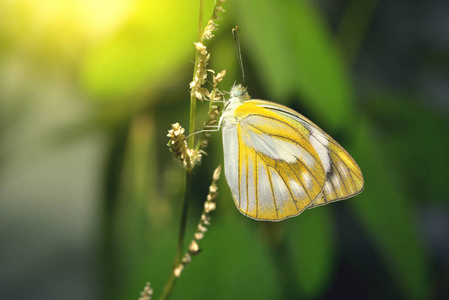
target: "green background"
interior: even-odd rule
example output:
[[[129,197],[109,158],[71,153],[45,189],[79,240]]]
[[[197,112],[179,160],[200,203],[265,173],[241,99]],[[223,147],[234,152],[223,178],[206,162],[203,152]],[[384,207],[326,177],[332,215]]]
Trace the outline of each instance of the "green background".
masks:
[[[246,81],[251,97],[284,103],[312,120],[332,136],[356,159],[365,177],[365,191],[355,198],[304,212],[301,216],[278,223],[257,222],[241,215],[235,207],[223,175],[219,183],[219,196],[210,227],[199,247],[203,250],[181,274],[171,299],[445,299],[449,294],[449,209],[448,205],[449,129],[449,4],[436,1],[310,1],[228,0],[216,37],[206,44],[211,54],[210,67],[217,72],[227,68],[227,75],[219,87],[225,91],[241,79],[230,28],[239,25]],[[169,275],[175,251],[183,194],[183,169],[167,149],[167,131],[174,122],[189,127],[189,84],[192,78],[198,19],[198,1],[54,0],[2,1],[0,7],[0,293],[2,299],[137,299],[146,281],[150,281],[158,297]],[[201,166],[195,169],[190,204],[186,243],[193,236],[215,167],[222,162],[221,133],[214,133]],[[208,104],[198,103],[198,127],[204,122]],[[205,20],[212,14],[213,1],[205,1]]]

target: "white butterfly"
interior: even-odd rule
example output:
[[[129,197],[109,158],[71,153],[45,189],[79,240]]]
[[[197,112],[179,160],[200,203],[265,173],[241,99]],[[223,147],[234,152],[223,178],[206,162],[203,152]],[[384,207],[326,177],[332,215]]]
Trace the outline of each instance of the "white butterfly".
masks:
[[[315,207],[357,195],[363,190],[364,184],[362,173],[353,158],[332,138],[308,119],[288,107],[268,101],[251,99],[243,86],[238,85],[233,87],[220,120],[223,136],[225,175],[236,205],[240,212],[251,218],[259,220],[278,221],[300,214],[304,209]]]

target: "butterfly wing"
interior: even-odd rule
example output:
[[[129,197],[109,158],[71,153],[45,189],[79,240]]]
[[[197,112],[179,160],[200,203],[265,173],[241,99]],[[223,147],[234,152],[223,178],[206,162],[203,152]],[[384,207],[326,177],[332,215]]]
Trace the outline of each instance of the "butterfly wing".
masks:
[[[240,105],[233,111],[232,118],[225,118],[223,122],[223,139],[225,174],[236,205],[243,214],[255,219],[262,220],[279,221],[299,214],[306,208],[310,207],[322,194],[326,178],[325,168],[316,149],[309,139],[309,130],[295,119],[289,119],[269,108],[262,105],[271,103],[258,100],[250,100]]]
[[[295,111],[287,107],[278,104],[260,100],[255,100],[259,106],[281,115],[292,123],[296,123],[305,128],[308,132],[309,139],[317,152],[322,162],[326,172],[326,177],[323,192],[308,208],[320,206],[332,202],[349,198],[361,193],[364,187],[364,180],[360,169],[354,160],[338,143],[315,124]]]

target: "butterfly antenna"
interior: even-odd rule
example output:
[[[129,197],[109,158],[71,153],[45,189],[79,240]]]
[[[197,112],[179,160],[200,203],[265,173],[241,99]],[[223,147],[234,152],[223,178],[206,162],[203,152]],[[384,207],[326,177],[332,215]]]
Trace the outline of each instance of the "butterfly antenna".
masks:
[[[239,28],[240,27],[236,26],[237,27],[232,29],[232,33],[234,38],[238,60],[240,67],[242,75],[242,83],[244,83],[244,78],[245,80],[244,74],[244,70],[241,52],[240,46],[239,33]]]

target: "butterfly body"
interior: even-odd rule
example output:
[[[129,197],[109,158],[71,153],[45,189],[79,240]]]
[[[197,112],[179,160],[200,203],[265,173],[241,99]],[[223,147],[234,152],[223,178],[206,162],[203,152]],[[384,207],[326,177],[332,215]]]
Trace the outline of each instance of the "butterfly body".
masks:
[[[231,91],[231,96],[226,105],[220,121],[223,137],[225,176],[237,207],[244,215],[258,220],[279,221],[299,214],[306,209],[351,197],[361,192],[363,188],[363,177],[359,168],[353,159],[339,144],[313,123],[295,111],[277,103],[261,100],[251,100],[244,87],[237,85]]]

